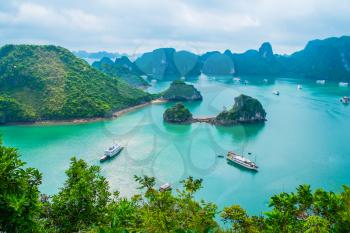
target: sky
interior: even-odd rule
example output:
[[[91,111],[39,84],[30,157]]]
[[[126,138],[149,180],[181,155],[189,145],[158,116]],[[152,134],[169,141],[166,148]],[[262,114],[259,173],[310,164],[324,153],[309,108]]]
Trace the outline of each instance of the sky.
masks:
[[[268,41],[272,44],[275,53],[288,54],[303,48],[309,40],[335,36],[350,35],[350,5],[349,0],[217,0],[107,0],[0,0],[0,46],[7,44],[51,44],[63,46],[71,50],[104,51],[138,54],[162,47],[173,47],[179,50],[185,49],[199,54],[206,51],[230,49],[234,52],[241,52],[251,49],[258,49],[263,42]]]

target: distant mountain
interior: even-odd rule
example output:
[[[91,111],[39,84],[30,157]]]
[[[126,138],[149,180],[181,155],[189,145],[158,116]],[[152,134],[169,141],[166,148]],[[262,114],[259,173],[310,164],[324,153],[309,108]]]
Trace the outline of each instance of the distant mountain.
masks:
[[[73,51],[74,55],[75,55],[80,58],[87,59],[85,58],[96,59],[101,59],[105,57],[107,57],[112,59],[123,56],[126,54],[115,53],[104,51],[93,52],[89,52],[82,50],[78,51]]]
[[[0,123],[16,122],[21,121],[52,120],[99,117],[110,116],[112,111],[118,110],[150,100],[150,95],[136,88],[133,88],[123,81],[106,75],[99,71],[93,68],[84,61],[78,58],[66,49],[61,47],[53,46],[15,45],[7,45],[0,48]]]
[[[148,82],[144,80],[141,76],[145,74],[133,63],[125,56],[124,56],[120,58],[116,58],[115,62],[114,62],[109,58],[105,57],[100,60],[93,63],[92,66],[97,69],[108,75],[123,79],[126,82],[131,85],[135,87],[144,87],[149,86]]]
[[[298,73],[310,78],[316,78],[340,80],[350,80],[350,36],[344,36],[339,38],[330,38],[323,40],[314,40],[309,42],[304,49],[291,55],[291,56],[283,60],[285,70],[291,73]]]
[[[345,36],[338,38],[330,38],[323,40],[318,40],[310,41],[304,49],[289,56],[274,54],[271,44],[265,41],[258,50],[249,50],[243,53],[233,53],[228,49],[223,53],[216,51],[208,52],[201,55],[197,55],[187,51],[176,51],[172,48],[161,48],[144,54],[134,62],[144,73],[153,78],[161,80],[171,80],[183,77],[197,76],[201,73],[208,75],[287,75],[291,74],[303,78],[346,80],[350,79],[350,36]]]

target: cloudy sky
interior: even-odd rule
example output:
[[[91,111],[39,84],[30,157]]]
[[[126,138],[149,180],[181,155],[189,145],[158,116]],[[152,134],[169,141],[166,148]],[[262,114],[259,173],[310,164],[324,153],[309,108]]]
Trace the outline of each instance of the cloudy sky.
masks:
[[[350,35],[350,5],[348,0],[216,0],[124,0],[0,0],[0,45],[11,43],[54,44],[63,46],[72,50],[80,50],[95,51],[102,50],[124,52],[131,54],[137,54],[160,47],[174,47],[178,49],[187,49],[197,53],[212,50],[224,50],[228,48],[235,52],[241,52],[251,48],[257,49],[263,41],[271,42],[276,53],[289,53],[302,48],[308,40],[333,36]]]

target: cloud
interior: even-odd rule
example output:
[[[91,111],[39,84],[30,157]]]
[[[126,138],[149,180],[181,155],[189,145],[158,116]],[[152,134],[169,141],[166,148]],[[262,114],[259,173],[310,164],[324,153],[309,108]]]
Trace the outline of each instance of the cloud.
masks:
[[[191,0],[175,0],[171,1],[157,0],[101,0],[97,1],[89,0],[58,0],[54,1],[40,0],[18,1],[3,1],[0,5],[0,43],[34,43],[57,44],[72,49],[99,50],[106,50],[133,53],[139,53],[159,47],[175,47],[179,49],[187,49],[197,52],[203,52],[209,50],[224,50],[228,48],[234,51],[239,52],[252,48],[258,48],[263,41],[270,41],[278,52],[287,53],[294,51],[303,47],[308,40],[333,36],[338,36],[349,33],[348,28],[350,21],[350,4],[345,0],[296,0],[292,1],[282,0],[219,0],[213,1]]]

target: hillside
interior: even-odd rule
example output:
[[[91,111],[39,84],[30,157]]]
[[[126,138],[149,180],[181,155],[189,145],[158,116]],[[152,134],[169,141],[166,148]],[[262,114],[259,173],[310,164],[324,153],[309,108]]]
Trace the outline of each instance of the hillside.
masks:
[[[46,46],[24,45],[5,45],[0,50],[0,91],[1,101],[0,109],[1,123],[21,121],[54,120],[62,120],[78,118],[88,118],[109,116],[111,112],[141,103],[150,100],[150,95],[142,91],[132,87],[120,80],[108,76],[93,68],[64,48],[50,45]],[[12,106],[10,111],[7,106]]]
[[[149,86],[148,82],[144,80],[144,79],[140,76],[145,74],[134,64],[127,57],[124,56],[120,58],[116,58],[115,62],[114,62],[109,58],[105,57],[100,60],[93,63],[92,66],[97,69],[110,76],[116,77],[121,79],[123,80],[132,86],[137,87],[145,87]]]

